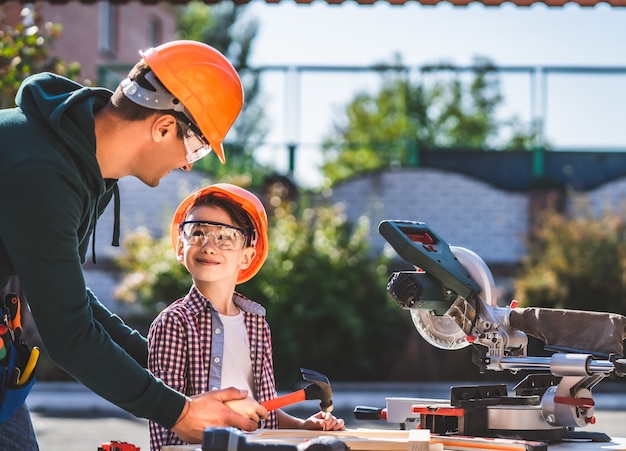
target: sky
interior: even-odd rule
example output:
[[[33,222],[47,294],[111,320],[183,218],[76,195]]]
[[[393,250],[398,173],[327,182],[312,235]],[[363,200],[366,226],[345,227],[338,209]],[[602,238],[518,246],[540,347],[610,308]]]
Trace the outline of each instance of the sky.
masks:
[[[411,67],[445,62],[460,66],[470,66],[476,57],[487,57],[497,66],[564,67],[604,67],[624,69],[623,73],[610,75],[554,74],[543,80],[527,75],[502,75],[501,80],[506,101],[500,113],[503,117],[515,116],[527,122],[536,117],[543,118],[545,139],[556,149],[578,149],[587,146],[604,149],[626,149],[626,8],[613,8],[606,4],[584,9],[576,4],[554,9],[543,5],[521,8],[508,3],[496,8],[473,3],[466,7],[455,7],[443,2],[435,6],[425,6],[414,2],[397,7],[380,0],[372,5],[359,5],[349,0],[342,5],[330,5],[320,0],[304,6],[287,0],[271,5],[262,0],[252,0],[246,13],[260,22],[251,58],[251,66],[365,66],[394,62],[394,55],[399,55],[403,63]],[[308,72],[298,79],[290,78],[279,72],[268,72],[264,79],[264,105],[270,121],[270,131],[265,148],[259,151],[259,161],[273,163],[282,171],[289,167],[285,142],[301,142],[296,159],[296,180],[305,185],[315,186],[321,182],[319,143],[329,132],[344,106],[359,92],[375,93],[380,77],[356,73],[325,74]]]

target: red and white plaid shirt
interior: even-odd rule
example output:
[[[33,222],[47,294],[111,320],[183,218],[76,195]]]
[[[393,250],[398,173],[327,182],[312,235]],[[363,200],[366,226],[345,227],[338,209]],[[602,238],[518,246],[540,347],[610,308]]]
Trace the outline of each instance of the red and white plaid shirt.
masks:
[[[203,296],[194,285],[186,296],[172,303],[157,316],[150,327],[148,335],[148,368],[158,378],[162,379],[164,383],[182,393],[189,396],[221,388],[221,373],[224,349],[224,341],[223,326],[218,314],[208,299]],[[266,312],[264,307],[236,292],[232,295],[234,303],[242,310],[250,344],[250,355],[254,384],[256,393],[251,393],[259,403],[277,397],[273,368],[271,335],[269,326],[265,319]],[[160,451],[163,445],[176,445],[185,444],[171,431],[153,422],[149,422],[151,451]],[[268,417],[260,427],[274,429],[278,427],[276,412],[270,412]]]

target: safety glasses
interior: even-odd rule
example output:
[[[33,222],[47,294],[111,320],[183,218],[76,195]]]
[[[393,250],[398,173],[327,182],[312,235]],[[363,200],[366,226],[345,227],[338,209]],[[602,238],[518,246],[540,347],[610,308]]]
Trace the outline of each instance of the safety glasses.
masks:
[[[220,249],[229,250],[238,250],[243,248],[249,242],[249,235],[247,231],[241,228],[217,222],[207,221],[189,220],[191,221],[185,221],[180,224],[181,237],[186,244],[198,246],[204,246],[212,235],[216,247]]]
[[[180,123],[183,130],[183,138],[186,150],[186,159],[188,164],[192,164],[209,154],[212,150],[210,146],[200,134],[195,131],[190,123]]]

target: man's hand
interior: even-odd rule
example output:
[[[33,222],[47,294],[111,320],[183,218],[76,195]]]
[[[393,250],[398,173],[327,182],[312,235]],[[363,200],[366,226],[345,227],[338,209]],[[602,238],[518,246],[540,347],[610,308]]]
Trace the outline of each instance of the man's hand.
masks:
[[[240,390],[232,387],[226,389],[210,391],[191,397],[172,430],[180,439],[188,443],[201,443],[204,431],[208,427],[234,427],[246,431],[255,431],[258,427],[258,419],[265,419],[268,414],[267,410],[255,401],[246,401],[248,406],[247,417],[243,416],[229,408],[225,403],[229,401],[244,400],[249,396],[247,390]]]

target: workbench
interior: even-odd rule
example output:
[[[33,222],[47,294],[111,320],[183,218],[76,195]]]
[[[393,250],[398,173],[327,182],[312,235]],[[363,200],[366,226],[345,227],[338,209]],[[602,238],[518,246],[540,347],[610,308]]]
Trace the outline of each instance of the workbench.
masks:
[[[262,430],[244,434],[248,443],[287,444],[296,445],[321,436],[333,436],[344,442],[353,451],[445,451],[449,450],[474,451],[480,450],[491,451],[530,451],[541,448],[528,447],[528,442],[505,439],[475,438],[468,439],[463,437],[430,435],[428,430],[403,430],[351,429],[330,432],[282,429],[280,430]],[[620,438],[612,437],[612,442],[601,442],[579,441],[549,443],[547,449],[557,451],[626,451],[626,438]],[[164,446],[161,451],[201,451],[201,444],[193,445]]]

